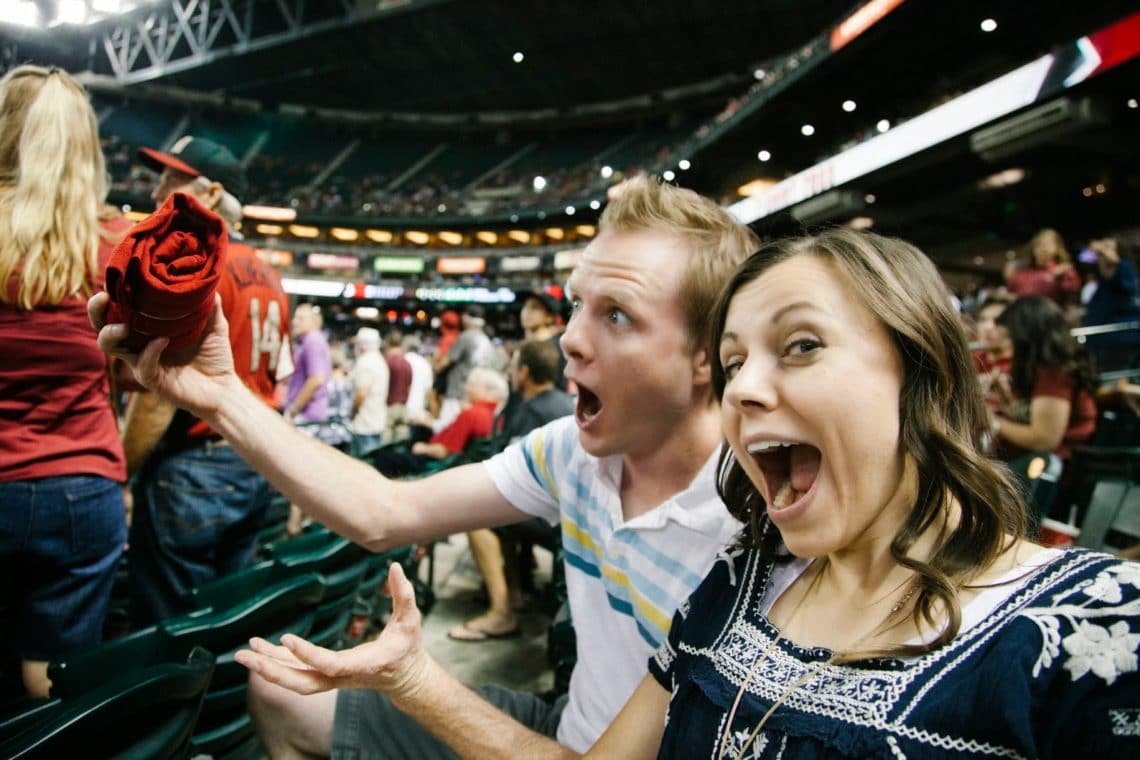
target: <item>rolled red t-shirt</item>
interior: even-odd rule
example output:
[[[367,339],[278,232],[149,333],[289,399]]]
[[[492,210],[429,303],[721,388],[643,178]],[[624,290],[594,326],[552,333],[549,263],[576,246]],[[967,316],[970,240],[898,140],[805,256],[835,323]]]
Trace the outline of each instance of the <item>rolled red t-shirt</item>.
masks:
[[[191,196],[183,193],[172,193],[158,210],[132,228],[114,250],[106,271],[106,288],[111,300],[107,317],[109,322],[122,322],[130,330],[125,346],[137,352],[156,336],[170,338],[169,350],[178,351],[194,344],[204,329],[213,306],[225,259],[228,238],[224,221]]]

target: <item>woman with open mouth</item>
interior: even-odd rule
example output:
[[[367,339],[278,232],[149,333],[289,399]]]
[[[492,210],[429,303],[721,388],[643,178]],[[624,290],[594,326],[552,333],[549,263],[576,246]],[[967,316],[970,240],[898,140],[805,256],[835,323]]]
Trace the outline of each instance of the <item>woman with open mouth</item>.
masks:
[[[767,244],[736,271],[712,316],[711,356],[726,442],[719,469],[719,489],[730,511],[748,526],[675,616],[669,638],[650,662],[650,673],[590,754],[620,757],[760,757],[1140,756],[1140,566],[1097,552],[1042,547],[1026,538],[1027,508],[1008,471],[982,452],[987,416],[963,333],[935,267],[920,251],[903,241],[836,229],[816,236]]]

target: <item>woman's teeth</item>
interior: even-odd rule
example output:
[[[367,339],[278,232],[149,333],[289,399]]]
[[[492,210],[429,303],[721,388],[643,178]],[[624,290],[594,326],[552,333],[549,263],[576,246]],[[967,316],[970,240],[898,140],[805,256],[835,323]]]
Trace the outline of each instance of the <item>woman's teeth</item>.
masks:
[[[801,498],[805,492],[801,492],[794,489],[790,480],[785,480],[773,498],[770,507],[778,511],[789,507]]]

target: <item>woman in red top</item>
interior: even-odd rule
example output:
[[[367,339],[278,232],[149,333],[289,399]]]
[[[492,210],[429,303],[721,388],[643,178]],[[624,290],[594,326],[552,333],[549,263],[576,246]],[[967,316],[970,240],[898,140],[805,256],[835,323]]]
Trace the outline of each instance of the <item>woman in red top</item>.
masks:
[[[1000,414],[992,420],[999,458],[1010,460],[1030,452],[1054,452],[1064,460],[1069,460],[1073,446],[1089,441],[1095,429],[1096,409],[1094,397],[1096,378],[1083,347],[1072,336],[1059,306],[1044,296],[1026,296],[1016,300],[996,319],[996,323],[1007,330],[1013,347],[1008,394]]]
[[[27,693],[39,697],[48,693],[47,662],[99,643],[115,571],[127,535],[121,483],[125,478],[123,452],[110,402],[105,355],[98,349],[86,315],[86,299],[100,288],[114,240],[128,224],[120,219],[101,224],[99,214],[106,192],[105,170],[95,116],[82,87],[61,70],[21,65],[0,79],[0,284],[0,468],[0,567],[7,582],[2,586],[14,629],[10,638],[21,661]]]
[[[1073,266],[1061,235],[1054,229],[1046,228],[1039,231],[1029,243],[1029,263],[1010,262],[1005,271],[1005,277],[1008,290],[1015,296],[1036,295],[1044,296],[1063,306],[1076,299],[1082,285],[1080,276]]]

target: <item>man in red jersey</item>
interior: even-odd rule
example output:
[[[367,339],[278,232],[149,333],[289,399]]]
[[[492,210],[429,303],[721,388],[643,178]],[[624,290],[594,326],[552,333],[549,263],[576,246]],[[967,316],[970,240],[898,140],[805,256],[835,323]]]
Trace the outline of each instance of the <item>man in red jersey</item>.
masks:
[[[133,477],[134,511],[130,535],[130,585],[132,625],[143,626],[177,613],[181,595],[208,580],[234,572],[249,564],[271,495],[268,483],[204,423],[152,393],[139,393],[129,405],[123,434],[129,474]],[[247,186],[242,166],[225,146],[206,139],[184,136],[167,152],[140,148],[140,161],[161,174],[152,196],[159,205],[174,191],[192,195],[227,221],[230,238],[228,256],[218,290],[230,328],[229,337],[237,372],[247,386],[267,404],[272,406],[275,386],[289,360],[289,304],[278,274],[248,246],[237,241],[233,225],[241,216],[240,198]]]

